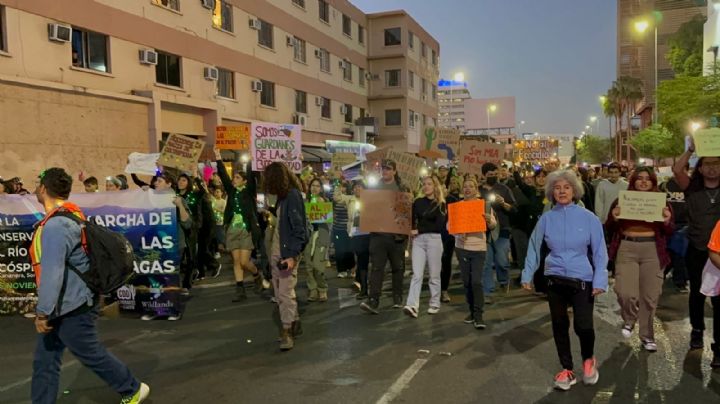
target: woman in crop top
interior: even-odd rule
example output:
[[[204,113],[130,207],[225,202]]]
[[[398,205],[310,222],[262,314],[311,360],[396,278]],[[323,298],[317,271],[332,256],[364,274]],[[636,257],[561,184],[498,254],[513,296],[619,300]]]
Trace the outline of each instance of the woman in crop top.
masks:
[[[615,261],[616,279],[614,289],[617,295],[624,324],[621,331],[624,338],[631,338],[636,321],[639,322],[639,335],[645,351],[653,352],[657,350],[653,329],[653,319],[662,289],[664,277],[664,269],[671,261],[666,249],[666,240],[672,233],[672,212],[669,202],[663,210],[662,215],[663,221],[654,222],[620,219],[621,212],[617,198],[610,207],[610,214],[606,223],[606,230],[612,237],[609,252],[609,258]],[[641,167],[636,170],[630,178],[628,191],[658,192],[657,178],[651,167]]]

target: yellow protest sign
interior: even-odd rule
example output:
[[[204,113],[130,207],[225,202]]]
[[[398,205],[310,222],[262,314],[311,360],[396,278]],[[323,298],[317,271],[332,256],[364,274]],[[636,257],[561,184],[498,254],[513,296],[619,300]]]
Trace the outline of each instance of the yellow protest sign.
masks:
[[[693,136],[697,157],[720,157],[720,128],[709,128],[707,129],[699,129]]]
[[[216,126],[216,132],[215,144],[218,149],[246,151],[250,149],[250,124],[245,124],[243,125],[225,126]]]
[[[343,167],[356,161],[356,155],[353,153],[348,153],[343,152],[339,153],[333,153],[331,161],[332,170],[341,170]]]
[[[666,194],[662,192],[621,191],[619,193],[618,205],[620,208],[620,219],[637,220],[650,222],[663,221],[663,210],[666,206]]]

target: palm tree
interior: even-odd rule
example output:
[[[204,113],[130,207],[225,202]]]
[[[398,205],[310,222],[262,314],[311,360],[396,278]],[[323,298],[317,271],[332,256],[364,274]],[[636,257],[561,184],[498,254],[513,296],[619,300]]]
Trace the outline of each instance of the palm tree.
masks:
[[[643,85],[641,80],[630,76],[622,76],[613,83],[613,87],[616,91],[616,99],[619,103],[622,114],[626,120],[626,144],[632,136],[632,118],[635,114],[635,109],[636,105],[643,97]],[[631,159],[629,147],[627,153],[627,161]]]

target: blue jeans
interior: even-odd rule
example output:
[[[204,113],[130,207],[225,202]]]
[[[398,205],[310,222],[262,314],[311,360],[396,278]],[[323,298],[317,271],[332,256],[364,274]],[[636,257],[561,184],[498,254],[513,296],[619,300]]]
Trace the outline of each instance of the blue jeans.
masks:
[[[33,404],[55,403],[59,388],[59,379],[63,353],[66,347],[84,365],[93,371],[121,396],[132,395],[139,389],[140,383],[132,374],[126,365],[121,362],[104,347],[99,341],[95,322],[97,315],[97,310],[73,315],[73,313],[51,321],[52,331],[38,336],[33,363],[33,374],[31,388],[31,395]]]
[[[501,286],[508,284],[508,271],[510,265],[508,255],[510,248],[510,238],[499,237],[497,240],[490,240],[488,244],[487,254],[485,262],[483,281],[484,291],[486,294],[494,292],[495,289],[494,268],[497,273],[497,279]]]

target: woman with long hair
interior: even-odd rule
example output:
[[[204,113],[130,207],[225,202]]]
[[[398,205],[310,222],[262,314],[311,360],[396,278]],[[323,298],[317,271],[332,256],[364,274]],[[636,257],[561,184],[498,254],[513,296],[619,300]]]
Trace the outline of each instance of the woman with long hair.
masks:
[[[277,198],[276,213],[278,225],[274,227],[270,247],[270,263],[273,287],[278,306],[282,327],[280,337],[280,349],[284,351],[292,349],[294,345],[294,330],[300,330],[295,288],[297,283],[298,258],[309,241],[307,231],[307,221],[304,202],[300,191],[301,186],[296,176],[292,174],[284,164],[275,162],[265,168],[264,175],[265,192],[268,197],[272,196]]]
[[[312,224],[313,230],[310,240],[305,249],[304,254],[306,261],[308,275],[307,276],[307,282],[309,293],[308,301],[313,302],[318,301],[325,302],[329,299],[327,294],[328,288],[324,272],[326,259],[326,252],[330,243],[329,225],[325,223],[316,223]],[[319,178],[313,178],[309,183],[309,190],[306,201],[312,203],[323,203],[328,201],[324,194],[323,185]]]
[[[668,202],[663,210],[663,221],[651,222],[636,220],[620,219],[621,211],[618,198],[612,203],[605,227],[607,234],[611,236],[611,242],[609,250],[609,259],[615,261],[615,290],[621,310],[621,314],[624,324],[621,331],[624,338],[631,338],[635,324],[639,321],[640,337],[644,350],[651,352],[657,351],[657,345],[654,338],[653,320],[662,289],[664,278],[664,268],[671,262],[666,247],[668,238],[673,232],[672,211]],[[630,177],[628,191],[649,192],[658,192],[656,173],[651,167],[639,167]]]
[[[415,200],[412,207],[412,262],[413,274],[406,304],[403,310],[405,314],[413,318],[418,318],[419,299],[423,281],[426,262],[429,269],[429,286],[431,294],[428,310],[428,314],[435,314],[439,312],[440,306],[441,283],[440,279],[442,254],[443,248],[441,234],[447,222],[447,208],[442,187],[436,176],[426,176],[422,181],[422,192],[423,196]]]

